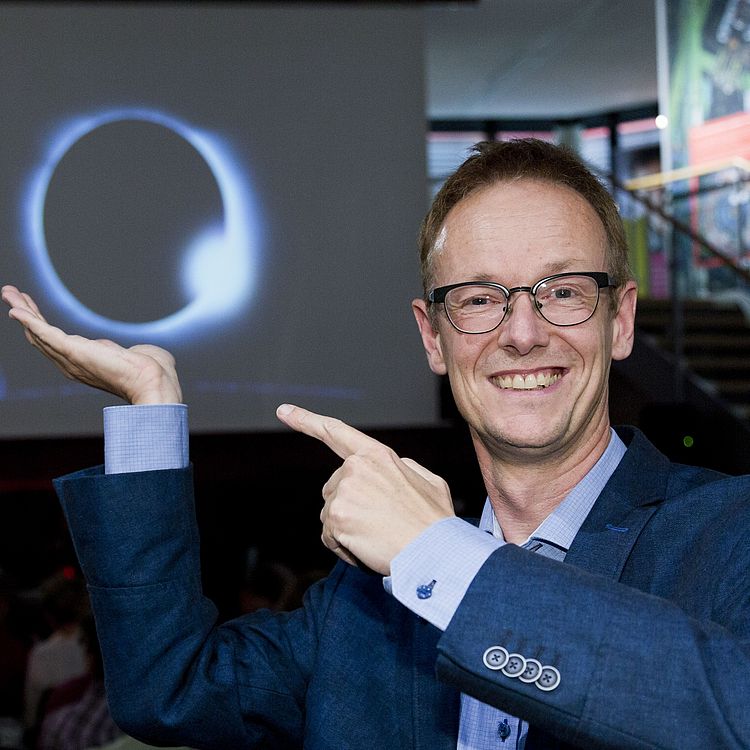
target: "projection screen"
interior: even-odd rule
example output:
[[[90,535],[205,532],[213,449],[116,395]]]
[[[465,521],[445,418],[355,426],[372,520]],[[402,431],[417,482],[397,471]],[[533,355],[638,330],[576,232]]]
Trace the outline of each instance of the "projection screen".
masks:
[[[275,405],[289,400],[365,427],[424,425],[436,420],[436,383],[427,367],[409,304],[420,292],[415,238],[425,205],[422,9],[399,4],[35,4],[11,3],[0,6],[0,90],[2,94],[0,169],[1,280],[31,292],[50,321],[68,331],[130,345],[147,342],[169,348],[177,360],[193,433],[276,429]],[[117,400],[67,381],[25,342],[16,323],[3,322],[0,368],[0,438],[99,434],[102,407]]]

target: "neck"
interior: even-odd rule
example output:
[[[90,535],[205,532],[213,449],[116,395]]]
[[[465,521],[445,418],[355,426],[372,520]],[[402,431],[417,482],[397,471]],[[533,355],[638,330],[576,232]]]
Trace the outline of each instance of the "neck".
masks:
[[[522,543],[565,498],[597,462],[604,452],[610,440],[609,424],[607,420],[600,428],[572,450],[543,456],[538,455],[540,449],[529,449],[538,453],[513,454],[506,451],[491,451],[476,435],[472,435],[486,489],[494,513],[502,529],[505,540],[512,543]]]

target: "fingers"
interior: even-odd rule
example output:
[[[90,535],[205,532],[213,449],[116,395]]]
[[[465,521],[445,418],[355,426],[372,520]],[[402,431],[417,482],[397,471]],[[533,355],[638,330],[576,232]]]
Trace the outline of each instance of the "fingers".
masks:
[[[44,317],[41,313],[38,307],[32,298],[26,293],[20,293],[29,308],[34,313],[43,321],[45,321]]]
[[[297,431],[321,441],[343,459],[363,449],[382,445],[382,444],[338,419],[321,415],[293,405],[284,404],[279,406],[276,413],[278,418],[288,426]]]
[[[330,529],[324,521],[323,529],[321,535],[321,540],[324,546],[345,562],[356,567],[362,567],[361,561],[344,546],[340,544],[338,539],[332,534]]]
[[[345,546],[341,545],[335,536],[328,522],[329,503],[326,500],[320,514],[320,519],[322,524],[321,539],[323,545],[347,563],[356,567],[362,567],[361,563],[356,556],[351,553]],[[335,473],[323,489],[323,496],[326,498],[331,486],[335,481]]]
[[[400,458],[401,462],[411,469],[432,485],[441,486],[446,484],[444,479],[430,471],[420,464],[412,459],[408,458]]]
[[[7,285],[2,287],[2,298],[11,309],[9,313],[11,317],[18,319],[29,316],[38,318],[44,320],[37,306],[31,297],[27,294],[20,292],[15,286]]]
[[[14,301],[17,297],[21,297],[21,293],[15,286],[11,285],[3,285],[0,293],[4,302],[10,306],[13,306]]]
[[[5,286],[2,290],[2,299],[10,306],[9,316],[17,321],[24,327],[27,338],[32,343],[36,345],[35,337],[41,337],[47,329],[51,328],[44,318],[36,304],[29,295],[19,292],[15,287]]]
[[[361,562],[345,548],[338,545],[334,540],[330,545],[327,541],[326,538],[322,537],[324,545],[342,560],[355,567],[363,567]]]

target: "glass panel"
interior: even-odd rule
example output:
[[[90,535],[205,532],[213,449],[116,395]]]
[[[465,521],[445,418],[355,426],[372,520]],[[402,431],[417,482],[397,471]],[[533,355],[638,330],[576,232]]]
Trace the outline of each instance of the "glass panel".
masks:
[[[481,132],[429,132],[427,140],[427,166],[428,170],[429,202],[433,199],[447,177],[467,158],[470,148],[476,143],[486,139],[486,135]]]
[[[609,174],[612,170],[610,154],[610,129],[607,127],[597,127],[583,130],[580,135],[580,155],[587,164],[592,167],[600,174]]]

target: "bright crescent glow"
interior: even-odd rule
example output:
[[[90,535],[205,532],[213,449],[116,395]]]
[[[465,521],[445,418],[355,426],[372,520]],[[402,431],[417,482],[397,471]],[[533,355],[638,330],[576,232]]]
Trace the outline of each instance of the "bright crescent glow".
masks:
[[[197,130],[170,116],[154,110],[137,108],[123,108],[100,113],[69,122],[53,139],[43,162],[32,176],[25,207],[27,240],[38,277],[51,298],[78,323],[119,337],[146,338],[163,338],[177,333],[194,332],[225,319],[249,299],[254,287],[257,262],[257,221],[249,189],[225,146],[216,136]],[[186,140],[203,158],[213,174],[219,188],[224,214],[224,225],[207,227],[185,248],[181,277],[190,300],[183,308],[159,320],[138,323],[114,320],[98,314],[81,303],[65,285],[53,266],[47,247],[44,224],[44,209],[49,185],[59,163],[74,144],[91,132],[104,125],[127,120],[150,122],[167,128]]]

